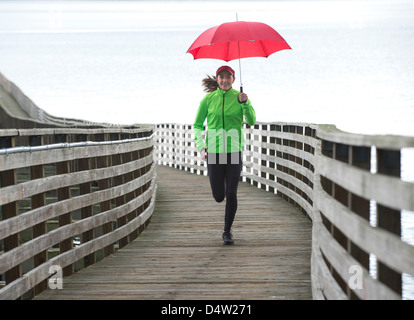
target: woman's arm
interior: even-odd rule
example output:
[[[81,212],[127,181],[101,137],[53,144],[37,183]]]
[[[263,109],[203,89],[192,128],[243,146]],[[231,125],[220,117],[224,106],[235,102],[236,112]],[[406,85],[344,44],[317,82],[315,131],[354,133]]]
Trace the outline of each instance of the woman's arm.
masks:
[[[197,112],[193,126],[194,133],[196,145],[198,151],[201,151],[204,146],[205,148],[205,144],[202,138],[202,133],[204,129],[204,122],[207,116],[207,111],[206,98],[204,98],[200,103],[200,105]]]
[[[256,121],[256,116],[255,111],[250,101],[250,100],[247,99],[247,95],[246,97],[247,101],[242,104],[242,106],[243,114],[245,118],[248,125],[254,125]],[[243,92],[242,94],[244,94]]]

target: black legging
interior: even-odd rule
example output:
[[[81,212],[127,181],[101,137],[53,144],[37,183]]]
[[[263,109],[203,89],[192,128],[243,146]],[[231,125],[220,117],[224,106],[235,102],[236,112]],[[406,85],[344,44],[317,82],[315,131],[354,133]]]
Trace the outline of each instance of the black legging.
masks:
[[[207,164],[210,183],[214,199],[218,202],[222,202],[226,197],[225,217],[224,232],[230,232],[235,216],[237,209],[237,190],[242,168],[242,155],[241,151],[236,153],[218,154],[208,154]]]

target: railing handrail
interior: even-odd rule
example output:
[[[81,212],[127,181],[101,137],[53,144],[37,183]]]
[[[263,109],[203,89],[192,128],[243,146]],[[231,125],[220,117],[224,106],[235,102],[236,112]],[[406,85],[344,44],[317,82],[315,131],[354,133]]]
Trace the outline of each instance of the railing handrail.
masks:
[[[334,125],[318,125],[318,136],[320,139],[329,140],[329,141],[339,143],[357,146],[374,146],[377,148],[395,150],[399,150],[405,148],[414,148],[414,136],[393,135],[389,134],[390,135],[368,135],[344,132],[345,131],[340,130]]]
[[[49,150],[58,149],[71,148],[93,146],[98,146],[113,145],[127,143],[137,142],[142,141],[149,140],[153,138],[154,134],[152,133],[150,136],[146,137],[127,139],[120,140],[100,141],[86,141],[70,143],[60,143],[44,145],[36,146],[25,146],[15,147],[0,149],[0,155],[6,155],[14,153],[32,152]]]
[[[142,133],[146,132],[154,127],[153,125],[140,125],[129,127],[115,126],[107,128],[67,128],[44,128],[22,129],[0,129],[0,137],[15,137],[22,136],[20,137],[31,136],[47,136],[67,134],[75,135],[76,134],[111,134],[109,133],[127,134]]]

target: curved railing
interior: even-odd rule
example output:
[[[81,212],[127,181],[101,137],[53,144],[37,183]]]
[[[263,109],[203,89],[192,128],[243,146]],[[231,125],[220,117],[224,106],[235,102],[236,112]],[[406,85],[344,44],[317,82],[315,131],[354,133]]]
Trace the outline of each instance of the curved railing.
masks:
[[[96,129],[46,129],[0,130],[0,215],[0,274],[3,285],[0,289],[0,299],[30,298],[45,289],[47,285],[58,286],[62,276],[66,276],[103,258],[132,241],[146,227],[153,212],[156,192],[155,180],[156,176],[153,154],[153,126],[147,128],[125,129],[116,128]],[[53,281],[47,281],[51,276]]]
[[[0,272],[5,285],[0,290],[0,299],[13,299],[26,295],[32,296],[47,287],[47,279],[61,268],[62,275],[67,275],[104,257],[133,239],[145,226],[153,211],[156,192],[154,162],[205,175],[208,169],[196,150],[192,125],[160,124],[155,128],[127,129],[67,129],[0,130],[0,202],[1,208],[0,239]],[[411,215],[414,210],[414,184],[401,179],[401,150],[414,147],[414,137],[356,135],[339,131],[333,126],[296,123],[260,123],[252,127],[245,126],[246,148],[244,152],[243,180],[282,197],[309,217],[313,224],[311,269],[313,297],[317,299],[388,299],[401,298],[402,274],[414,275],[414,247],[401,239],[401,210]]]
[[[245,126],[246,143],[242,176],[244,181],[276,194],[298,208],[313,221],[311,272],[314,299],[400,299],[402,295],[402,273],[414,276],[414,247],[401,239],[401,209],[412,215],[414,210],[414,184],[400,179],[401,161],[401,149],[414,147],[414,137],[357,135],[339,131],[334,126],[297,123],[259,123],[253,127]],[[206,163],[200,160],[194,141],[192,126],[183,124],[159,124],[156,128],[155,160],[158,164],[171,166],[183,170],[205,175],[207,170]]]

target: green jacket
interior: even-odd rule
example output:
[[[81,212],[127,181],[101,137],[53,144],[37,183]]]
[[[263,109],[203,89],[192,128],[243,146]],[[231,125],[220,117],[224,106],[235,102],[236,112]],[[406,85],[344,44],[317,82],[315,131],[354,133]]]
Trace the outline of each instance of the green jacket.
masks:
[[[194,128],[195,140],[199,152],[204,146],[208,147],[208,153],[224,153],[237,152],[241,151],[244,145],[243,122],[244,117],[248,125],[254,125],[256,121],[256,117],[255,112],[249,99],[244,103],[238,103],[238,97],[240,92],[232,88],[228,91],[224,91],[219,88],[211,93],[206,94],[200,103],[193,127]],[[207,131],[205,144],[202,138],[203,126],[207,117]],[[226,144],[222,143],[226,140]]]

